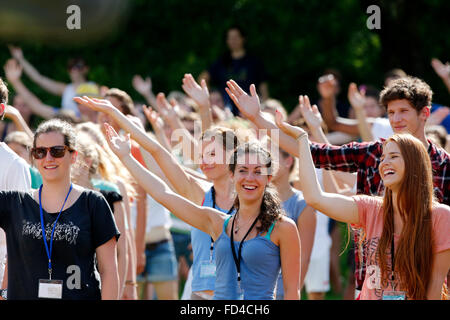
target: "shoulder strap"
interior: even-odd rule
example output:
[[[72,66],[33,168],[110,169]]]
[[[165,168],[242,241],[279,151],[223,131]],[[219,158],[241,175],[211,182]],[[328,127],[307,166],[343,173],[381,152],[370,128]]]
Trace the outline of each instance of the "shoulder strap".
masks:
[[[232,216],[231,215],[225,220],[224,225],[224,231],[226,234],[226,229],[230,219],[231,219]]]
[[[270,227],[266,235],[265,236],[266,239],[270,240],[270,237],[276,222],[276,220],[275,220]]]

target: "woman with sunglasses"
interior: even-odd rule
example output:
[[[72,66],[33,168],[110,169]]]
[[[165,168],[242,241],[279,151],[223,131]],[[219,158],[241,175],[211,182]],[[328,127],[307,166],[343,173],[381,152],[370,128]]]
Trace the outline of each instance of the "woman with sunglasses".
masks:
[[[41,187],[30,192],[0,192],[0,227],[5,230],[8,249],[8,299],[78,299],[85,300],[108,299],[117,299],[119,292],[116,250],[116,244],[119,233],[110,209],[104,197],[97,192],[85,189],[71,182],[71,166],[76,162],[75,132],[71,125],[63,121],[53,119],[40,124],[35,134],[31,153],[43,180]],[[98,273],[95,266],[95,257],[98,262]]]
[[[410,300],[441,299],[441,294],[446,292],[445,279],[450,267],[450,238],[448,232],[450,225],[450,206],[437,203],[434,198],[431,162],[426,149],[421,141],[409,134],[395,134],[384,142],[379,170],[386,190],[383,197],[360,195],[349,197],[343,195],[323,192],[317,181],[308,141],[308,134],[302,129],[282,122],[281,116],[277,115],[277,125],[288,135],[298,140],[299,146],[299,168],[300,182],[305,199],[311,206],[336,220],[352,224],[364,229],[367,243],[367,269],[361,293],[361,299],[376,300]]]

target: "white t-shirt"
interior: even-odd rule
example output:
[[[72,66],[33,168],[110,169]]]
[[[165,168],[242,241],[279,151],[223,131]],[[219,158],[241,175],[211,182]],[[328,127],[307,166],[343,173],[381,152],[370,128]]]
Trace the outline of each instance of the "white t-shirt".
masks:
[[[152,228],[156,227],[165,226],[168,230],[172,226],[172,222],[169,211],[163,206],[156,201],[147,193],[147,214],[146,225],[145,234],[146,232],[145,238],[148,239]],[[132,227],[136,230],[137,212],[135,202],[131,207],[131,217]]]
[[[3,142],[0,142],[0,191],[16,190],[23,191],[27,191],[31,189],[31,178],[29,169],[29,165]],[[6,255],[6,238],[3,230],[0,228],[0,286],[2,282],[4,273],[4,266]]]
[[[328,232],[328,227],[330,218],[324,214],[316,210],[316,226],[313,247],[311,253],[311,260],[314,258],[321,258],[325,254],[329,254],[329,248],[330,250],[332,240]],[[319,183],[323,190],[323,180],[322,169],[316,169],[316,173]]]
[[[62,95],[62,99],[61,104],[63,110],[70,110],[74,112],[75,112],[76,116],[80,117],[80,112],[77,105],[73,100],[73,99],[76,95],[76,90],[75,86],[71,83],[67,85],[66,86]]]
[[[380,139],[381,138],[387,139],[388,138],[393,135],[393,131],[388,119],[379,117],[378,118],[374,118],[373,121],[371,132],[373,136],[373,140],[375,141]]]

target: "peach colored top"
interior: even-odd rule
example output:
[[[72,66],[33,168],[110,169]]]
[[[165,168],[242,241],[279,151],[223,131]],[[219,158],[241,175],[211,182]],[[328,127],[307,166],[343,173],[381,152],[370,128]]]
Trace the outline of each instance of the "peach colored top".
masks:
[[[360,300],[382,300],[383,291],[403,291],[396,282],[389,281],[386,287],[381,284],[381,272],[378,261],[377,250],[378,243],[382,233],[383,223],[382,198],[364,195],[358,195],[352,197],[357,204],[360,223],[355,227],[364,229],[366,235],[363,244],[364,254],[366,258],[366,274],[360,296]],[[438,204],[433,207],[432,216],[432,228],[434,244],[434,254],[450,249],[450,207],[443,204]],[[399,235],[394,235],[394,245],[396,246],[399,239]],[[387,262],[387,267],[391,269],[391,261],[389,258]]]

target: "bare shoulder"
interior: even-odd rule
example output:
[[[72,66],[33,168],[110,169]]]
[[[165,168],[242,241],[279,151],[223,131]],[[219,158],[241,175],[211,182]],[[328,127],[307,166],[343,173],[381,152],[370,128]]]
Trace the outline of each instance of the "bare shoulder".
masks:
[[[293,238],[298,237],[298,229],[295,223],[292,219],[288,217],[283,215],[276,222],[273,233],[272,239],[274,243],[278,245],[281,241],[285,240],[286,241],[292,241]]]

